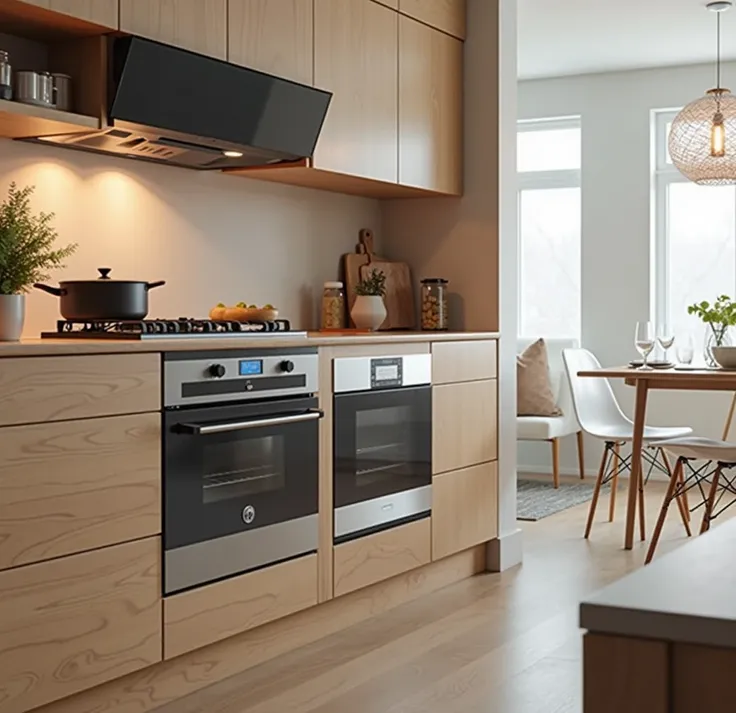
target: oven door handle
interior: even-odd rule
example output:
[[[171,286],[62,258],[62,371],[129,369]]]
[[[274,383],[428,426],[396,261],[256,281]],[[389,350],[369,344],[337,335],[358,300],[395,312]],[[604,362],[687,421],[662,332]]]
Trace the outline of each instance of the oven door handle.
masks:
[[[203,435],[223,433],[256,428],[285,425],[321,419],[324,415],[324,411],[317,409],[311,409],[305,412],[294,414],[255,419],[244,421],[207,424],[184,423],[177,426],[179,432],[195,435]]]

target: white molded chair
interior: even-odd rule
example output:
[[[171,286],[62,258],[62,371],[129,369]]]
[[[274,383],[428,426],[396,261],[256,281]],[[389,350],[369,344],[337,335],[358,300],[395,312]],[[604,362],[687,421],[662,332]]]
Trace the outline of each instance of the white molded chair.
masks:
[[[562,412],[562,416],[545,417],[541,416],[517,416],[517,441],[547,441],[551,443],[552,449],[553,483],[555,488],[559,488],[559,439],[577,433],[577,441],[580,478],[584,478],[584,463],[583,434],[577,420],[573,406],[569,383],[562,357],[563,349],[579,347],[577,340],[563,339],[544,339],[547,348],[551,387],[557,404]],[[533,339],[519,339],[517,343],[517,353],[521,354],[526,348],[537,340]]]
[[[621,410],[607,379],[577,376],[580,371],[591,371],[601,368],[600,363],[590,351],[583,349],[564,349],[563,358],[570,383],[573,403],[578,422],[584,432],[605,442],[605,447],[594,491],[584,537],[589,536],[593,521],[601,487],[611,481],[611,501],[609,511],[609,521],[613,521],[619,467],[628,467],[628,458],[622,458],[618,451],[620,444],[633,441],[633,423]],[[645,426],[643,435],[644,447],[657,447],[656,442],[688,436],[693,432],[690,427],[655,427]],[[644,480],[642,476],[639,486],[639,507],[641,538],[645,539],[644,509],[643,490]],[[688,519],[682,502],[677,500],[684,523]],[[664,457],[664,466],[669,473],[669,465]],[[648,456],[650,464],[656,461]]]

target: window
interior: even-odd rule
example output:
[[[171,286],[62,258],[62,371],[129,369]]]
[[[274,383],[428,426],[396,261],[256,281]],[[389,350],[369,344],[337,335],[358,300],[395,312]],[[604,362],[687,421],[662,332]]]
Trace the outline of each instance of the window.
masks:
[[[581,131],[579,118],[522,122],[518,124],[517,168],[519,179],[518,202],[519,222],[519,333],[521,337],[579,338],[581,327],[581,200],[580,177],[581,155]]]
[[[736,290],[736,188],[732,186],[698,186],[682,176],[672,164],[667,149],[667,138],[675,112],[656,112],[654,125],[655,167],[655,246],[654,275],[656,320],[669,324],[675,335],[690,334],[694,337],[697,355],[705,337],[705,326],[695,317],[687,314],[687,305],[704,300],[713,301],[718,295],[725,294],[733,297]]]

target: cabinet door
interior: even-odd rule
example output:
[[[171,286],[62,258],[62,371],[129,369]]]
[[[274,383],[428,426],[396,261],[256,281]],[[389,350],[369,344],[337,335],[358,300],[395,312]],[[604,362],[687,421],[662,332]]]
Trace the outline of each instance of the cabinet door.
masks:
[[[160,537],[155,537],[0,572],[0,700],[3,713],[21,713],[157,663],[162,659],[162,626],[160,568]]]
[[[399,15],[399,183],[453,195],[462,194],[462,110],[463,94],[462,87],[463,45],[461,41],[409,18]]]
[[[497,466],[495,462],[471,467],[463,470],[446,473],[434,477],[432,488],[432,559],[436,560],[464,550],[487,541],[497,536]]]
[[[432,470],[435,474],[495,460],[497,452],[497,388],[495,379],[451,384],[433,387],[432,422],[433,441],[432,446]]]
[[[28,4],[37,6],[109,28],[118,29],[118,0],[25,0]]]
[[[397,179],[397,92],[398,70],[397,43],[397,12],[369,0],[315,0],[315,85],[334,93],[314,157],[315,167],[347,174],[395,183]]]
[[[240,65],[270,73],[309,85],[313,84],[313,10],[314,0],[229,0],[228,21],[228,61]]]
[[[465,39],[466,31],[466,0],[399,0],[399,11],[428,25],[461,39]]]
[[[120,30],[138,35],[220,59],[226,59],[227,51],[227,0],[120,0]]]

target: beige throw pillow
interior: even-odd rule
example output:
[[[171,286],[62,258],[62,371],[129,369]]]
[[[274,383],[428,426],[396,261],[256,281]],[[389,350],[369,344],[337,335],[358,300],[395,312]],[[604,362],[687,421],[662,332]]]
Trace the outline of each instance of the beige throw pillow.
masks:
[[[547,350],[544,340],[540,338],[526,349],[522,354],[517,357],[517,416],[559,416],[563,413],[557,406],[553,393],[550,380]]]

